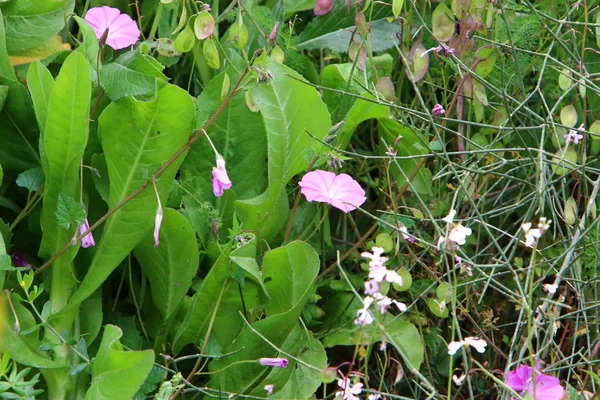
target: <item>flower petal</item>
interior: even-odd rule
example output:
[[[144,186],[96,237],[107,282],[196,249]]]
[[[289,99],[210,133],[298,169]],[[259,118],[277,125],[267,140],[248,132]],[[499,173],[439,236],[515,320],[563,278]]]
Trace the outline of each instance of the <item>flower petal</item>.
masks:
[[[306,198],[310,202],[314,201],[331,203],[330,189],[336,176],[335,173],[321,170],[316,170],[305,174],[299,184],[301,188],[301,192]]]

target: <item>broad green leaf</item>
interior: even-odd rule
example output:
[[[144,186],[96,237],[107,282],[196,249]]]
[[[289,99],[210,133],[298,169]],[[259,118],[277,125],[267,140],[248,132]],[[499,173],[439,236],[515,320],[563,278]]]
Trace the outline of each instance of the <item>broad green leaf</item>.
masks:
[[[250,309],[259,304],[260,294],[260,288],[252,281],[246,281],[243,290],[243,303],[240,294],[240,289],[231,277],[232,263],[229,257],[231,253],[231,245],[219,249],[221,254],[211,268],[208,274],[195,294],[184,319],[175,335],[173,346],[175,354],[179,352],[184,346],[190,343],[201,344],[205,337],[214,310],[216,310],[215,318],[211,337],[222,347],[228,346],[233,340],[243,326],[243,322],[238,313],[245,308]]]
[[[383,332],[387,338],[389,343],[393,345],[400,354],[405,362],[410,365],[410,369],[418,371],[423,360],[424,354],[424,345],[419,331],[415,325],[402,319],[394,319],[393,321],[385,325]]]
[[[45,60],[57,53],[70,50],[71,46],[67,43],[63,43],[61,36],[56,35],[50,38],[36,47],[28,49],[24,51],[18,51],[11,53],[10,57],[11,63],[14,66],[26,64],[39,60]]]
[[[7,261],[8,261],[10,267],[10,257],[7,253],[6,251],[6,247],[4,239],[2,235],[0,235],[0,259]],[[6,271],[4,268],[0,268],[0,290],[2,290],[4,285]],[[0,167],[0,183],[1,185],[2,177],[2,170]],[[0,264],[2,264],[1,260]]]
[[[85,396],[85,400],[121,400],[130,400],[144,382],[152,369],[154,358],[154,352],[150,350],[144,351],[124,351],[119,339],[123,336],[121,329],[113,325],[106,325],[101,344],[93,364],[91,385]]]
[[[346,149],[358,125],[364,121],[371,119],[389,118],[390,112],[389,107],[384,105],[378,104],[373,101],[358,99],[343,120],[344,120],[344,123],[340,129],[335,142],[337,148]],[[369,97],[368,93],[363,96]]]
[[[341,1],[337,1],[332,11],[326,15],[312,20],[306,27],[298,38],[297,48],[302,49],[307,49],[328,48],[335,51],[343,52],[347,52],[348,46],[350,42],[351,33],[355,28],[354,15],[348,14],[345,4]],[[374,41],[372,51],[381,51],[393,47],[397,32],[402,29],[399,21],[392,23],[388,23],[385,18],[391,16],[391,10],[388,4],[374,4],[373,11],[369,16],[373,23],[371,39]],[[376,35],[375,28],[378,32]],[[391,35],[394,39],[390,38]]]
[[[194,230],[184,216],[175,210],[167,208],[165,210],[159,236],[160,242],[158,249],[154,247],[152,231],[135,249],[135,255],[150,282],[150,291],[155,305],[161,312],[164,320],[169,319],[187,292],[197,271],[199,262],[198,246],[196,240]]]
[[[144,45],[120,55],[114,62],[102,66],[100,74],[101,84],[109,98],[114,101],[127,96],[132,96],[145,95],[154,91],[158,81],[167,81],[167,77],[161,72],[164,68],[156,59],[145,54]]]
[[[91,346],[100,331],[102,327],[103,321],[102,298],[102,294],[101,290],[97,290],[94,294],[89,297],[84,301],[83,301],[78,309],[79,317],[79,328],[83,338],[87,346]]]
[[[82,204],[77,202],[69,196],[61,192],[58,196],[57,205],[57,209],[55,212],[56,218],[60,226],[68,230],[72,226],[77,226],[82,224],[86,216],[85,210],[83,208]]]
[[[91,69],[95,72],[98,66],[97,63],[98,53],[99,47],[98,40],[94,31],[88,23],[83,19],[77,16],[73,16],[74,20],[76,21],[83,36],[83,42],[79,45],[75,51],[82,53],[88,61]],[[95,81],[98,78],[92,75],[92,79]]]
[[[0,76],[2,76],[14,80],[16,79],[16,76],[8,55],[7,48],[5,28],[3,13],[0,8]]]
[[[424,139],[419,136],[409,128],[402,125],[394,120],[388,119],[379,119],[379,125],[380,137],[385,139],[386,145],[391,146],[398,136],[402,136],[398,146],[393,150],[397,151],[398,156],[414,156],[428,153],[427,148],[424,143]],[[399,187],[403,186],[419,164],[418,159],[400,159],[391,163],[391,173]],[[432,194],[431,184],[432,180],[431,172],[426,167],[421,166],[416,176],[411,182],[409,190],[417,192],[421,194]],[[381,142],[379,151],[382,156],[386,153],[387,147]]]
[[[48,106],[53,89],[55,85],[55,81],[50,72],[43,64],[37,61],[30,65],[27,76],[27,84],[31,95],[40,132],[44,132],[48,113]]]
[[[320,139],[324,138],[331,126],[330,116],[318,92],[298,79],[302,79],[296,72],[274,61],[270,61],[264,66],[273,74],[273,79],[253,88],[251,93],[262,114],[267,131],[268,177],[268,188],[262,195],[249,200],[237,200],[236,211],[246,230],[259,229],[262,236],[268,241],[272,240],[286,222],[289,210],[285,187],[294,176],[306,169],[311,158],[322,149],[322,145],[308,135],[307,130],[312,135]]]
[[[109,105],[99,117],[99,133],[107,164],[110,183],[109,208],[118,204],[134,191],[147,182],[151,175],[166,163],[187,141],[193,129],[194,107],[190,96],[183,89],[167,84],[159,90],[154,98],[148,101],[140,101],[130,97],[122,99]],[[94,256],[87,274],[70,300],[70,307],[75,306],[93,293],[119,264],[147,234],[152,229],[157,206],[156,196],[150,184],[143,191],[107,219]],[[180,156],[157,181],[158,190],[164,203],[182,158]]]
[[[262,294],[261,303],[267,302],[268,294],[266,289],[261,271],[259,270],[259,266],[256,260],[257,254],[257,238],[253,234],[250,241],[233,250],[230,255],[230,259],[247,273],[249,277],[253,279],[260,287],[262,290]]]
[[[43,171],[41,167],[36,167],[25,171],[18,176],[16,180],[16,184],[21,187],[28,189],[30,193],[38,190],[44,182],[44,175]]]
[[[314,0],[283,0],[282,2],[284,15],[283,20],[287,19],[292,16],[297,12],[306,10],[313,9],[315,2]]]
[[[73,12],[74,0],[58,1],[36,0],[21,0],[9,2],[3,9],[5,19],[6,41],[9,54],[20,52],[37,47],[58,33],[65,26],[65,17]]]
[[[493,71],[496,61],[498,57],[498,53],[494,47],[490,45],[486,45],[479,48],[476,52],[476,57],[475,61],[476,65],[474,69],[475,73],[479,75],[479,77],[484,78],[488,76]]]
[[[7,85],[0,85],[0,109],[1,111],[4,106],[4,104],[8,96],[8,92],[9,88]]]
[[[267,306],[267,318],[261,320],[252,324],[252,327],[276,346],[281,347],[285,344],[293,330],[297,327],[300,314],[308,298],[314,291],[314,281],[319,269],[319,260],[316,251],[309,245],[303,242],[293,242],[285,246],[271,251],[266,254],[263,266],[263,275],[268,290],[271,296],[271,300]],[[210,365],[210,371],[222,371],[211,379],[210,386],[229,392],[251,391],[257,383],[257,379],[264,374],[265,367],[257,363],[247,363],[247,361],[257,361],[262,357],[275,357],[278,353],[268,343],[246,326],[230,347],[225,349],[225,353],[236,352],[230,356],[215,360]],[[283,277],[289,277],[289,282],[284,287],[280,287]]]

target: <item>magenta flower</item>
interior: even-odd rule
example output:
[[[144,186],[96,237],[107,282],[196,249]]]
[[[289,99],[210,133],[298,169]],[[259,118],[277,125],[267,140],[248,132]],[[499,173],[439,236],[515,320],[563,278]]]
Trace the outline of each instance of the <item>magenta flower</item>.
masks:
[[[159,247],[159,235],[160,229],[162,222],[163,216],[163,212],[162,207],[159,206],[156,213],[155,218],[154,239],[154,247],[157,248]]]
[[[315,201],[328,203],[346,213],[355,209],[360,206],[366,201],[365,192],[353,178],[346,174],[337,175],[334,173],[321,170],[315,170],[306,174],[299,183],[301,191],[309,202]]]
[[[286,368],[288,364],[288,360],[285,358],[261,358],[260,357],[259,362],[262,366],[268,366],[278,368]]]
[[[432,115],[435,116],[440,116],[444,115],[446,111],[445,110],[440,104],[436,104],[433,108],[432,111]]]
[[[82,238],[81,242],[81,246],[84,248],[89,248],[87,247],[95,246],[95,242],[91,232],[90,232]],[[89,230],[89,224],[87,218],[86,218],[83,223],[79,227],[79,233],[80,235],[84,233]]]
[[[523,397],[526,393],[535,400],[560,400],[564,393],[564,389],[560,384],[559,379],[542,373],[541,371],[535,371],[535,385],[533,381],[533,374],[534,370],[529,366],[521,364],[513,371],[508,372],[505,376],[505,381],[508,386]]]
[[[225,161],[219,154],[216,159],[216,167],[213,167],[212,174],[212,178],[213,192],[216,197],[222,196],[225,190],[232,187],[232,183],[227,174],[225,166]]]
[[[320,16],[328,14],[333,8],[334,4],[334,0],[317,0],[315,5],[314,8],[314,14],[318,16]]]
[[[102,38],[107,30],[106,44],[116,50],[122,49],[137,43],[140,37],[140,32],[135,22],[126,14],[121,14],[120,10],[106,6],[90,8],[86,15],[85,20],[93,29],[98,39]]]

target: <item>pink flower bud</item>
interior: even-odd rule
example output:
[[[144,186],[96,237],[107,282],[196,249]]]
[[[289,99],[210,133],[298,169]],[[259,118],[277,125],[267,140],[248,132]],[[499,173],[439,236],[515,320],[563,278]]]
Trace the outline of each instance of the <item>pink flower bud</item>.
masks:
[[[87,247],[95,246],[95,242],[92,233],[90,232],[82,238],[81,242],[81,246],[84,248],[89,248]],[[89,223],[87,219],[87,217],[84,221],[84,223],[79,226],[79,231],[80,235],[85,233],[85,232],[89,230]]]
[[[446,111],[445,110],[440,104],[437,104],[433,107],[432,111],[432,115],[435,116],[439,116],[444,115]]]
[[[279,368],[286,368],[288,364],[288,360],[285,358],[261,358],[260,357],[259,362],[262,366],[267,366]]]
[[[154,239],[154,244],[155,248],[159,248],[159,233],[163,217],[163,212],[162,207],[159,206],[157,210],[155,218]]]
[[[314,7],[314,14],[318,16],[322,16],[328,14],[333,8],[334,4],[334,0],[317,0],[317,1]]]
[[[222,196],[225,190],[232,187],[232,183],[227,174],[225,166],[225,160],[219,155],[216,160],[217,167],[213,167],[212,174],[212,178],[213,192],[216,197]]]

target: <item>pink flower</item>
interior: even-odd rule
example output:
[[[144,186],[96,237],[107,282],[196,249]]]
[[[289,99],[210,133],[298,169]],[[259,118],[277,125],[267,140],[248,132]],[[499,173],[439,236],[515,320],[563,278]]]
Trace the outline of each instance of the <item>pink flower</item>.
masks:
[[[573,144],[578,144],[580,140],[584,138],[584,134],[579,134],[576,132],[583,131],[584,131],[584,124],[581,124],[576,130],[574,129],[569,130],[569,133],[568,133],[564,135],[565,141],[567,144],[571,142],[575,143]]]
[[[154,239],[154,247],[157,248],[159,247],[159,233],[162,222],[163,216],[163,212],[162,207],[159,206],[156,213],[155,218]]]
[[[365,294],[370,295],[377,293],[379,290],[379,286],[377,281],[373,279],[374,280],[365,281],[364,284],[365,287],[364,292]]]
[[[273,384],[268,384],[264,386],[264,390],[266,391],[269,396],[273,394],[274,386]]]
[[[359,400],[358,394],[362,392],[363,383],[357,383],[352,385],[348,378],[338,379],[338,385],[342,390],[336,392],[335,398],[342,397],[343,400]]]
[[[95,242],[92,233],[90,232],[82,238],[81,243],[81,247],[86,248],[93,246],[95,246]],[[79,233],[80,235],[84,233],[89,230],[89,223],[87,219],[87,217],[79,227]]]
[[[260,357],[259,362],[262,366],[268,366],[278,368],[286,368],[288,364],[288,360],[285,358],[261,358]]]
[[[140,37],[140,32],[135,22],[126,14],[121,14],[120,10],[106,6],[90,8],[87,13],[85,19],[88,24],[92,27],[98,39],[102,38],[108,29],[108,34],[106,38],[106,44],[116,50],[122,49],[137,43]]]
[[[540,371],[535,371],[535,385],[533,381],[533,377],[534,370],[526,365],[522,364],[513,371],[508,372],[505,376],[505,381],[508,386],[522,396],[527,394],[535,400],[560,400],[564,393],[564,389],[560,384],[560,379],[544,374]]]
[[[445,110],[440,104],[437,104],[433,107],[432,111],[432,115],[435,116],[439,116],[444,115],[446,111]]]
[[[301,191],[309,202],[315,201],[328,203],[346,213],[355,209],[360,206],[366,201],[365,192],[353,178],[346,174],[337,175],[334,173],[321,170],[315,170],[306,174],[299,183]]]
[[[317,0],[317,1],[314,7],[314,14],[318,16],[320,16],[328,14],[333,8],[334,4],[334,0]]]
[[[222,196],[225,190],[232,187],[232,183],[229,178],[225,166],[225,160],[219,155],[216,159],[217,166],[213,167],[212,174],[212,178],[213,192],[216,197]]]

